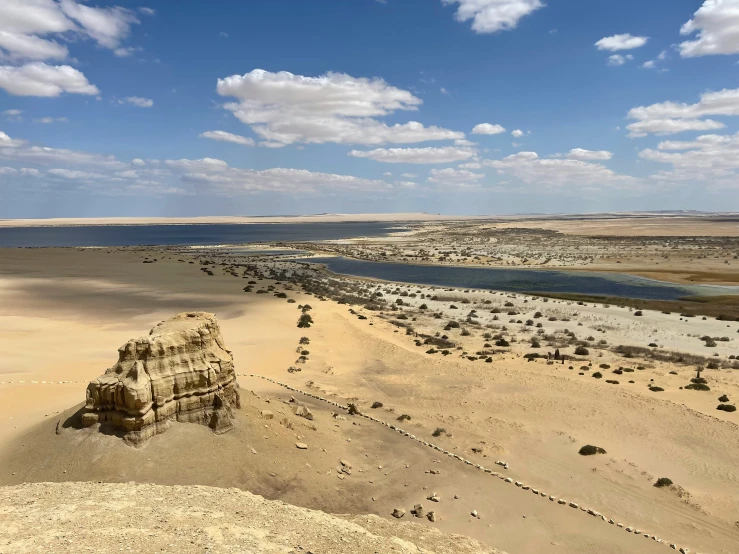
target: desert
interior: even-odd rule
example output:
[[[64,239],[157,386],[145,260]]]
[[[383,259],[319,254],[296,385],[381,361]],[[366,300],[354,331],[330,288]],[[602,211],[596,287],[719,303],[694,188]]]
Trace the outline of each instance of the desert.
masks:
[[[660,552],[671,547],[693,552],[734,552],[739,546],[735,460],[739,458],[736,412],[717,406],[733,406],[739,394],[739,322],[731,303],[718,303],[724,316],[699,314],[717,305],[673,300],[651,310],[648,300],[585,299],[381,281],[331,273],[310,258],[337,249],[360,258],[368,243],[395,245],[399,236],[313,243],[254,245],[257,254],[239,255],[227,247],[3,248],[0,272],[0,418],[0,471],[6,528],[0,552],[31,552],[43,542],[27,542],[30,528],[19,523],[23,513],[10,508],[19,494],[53,510],[52,498],[80,498],[100,483],[100,494],[127,499],[126,483],[139,483],[142,506],[151,494],[184,498],[204,487],[235,488],[263,497],[357,522],[378,537],[397,537],[432,551],[447,552],[451,534],[469,537],[469,552],[495,548],[508,552]],[[116,363],[118,349],[164,320],[214,317],[232,361],[240,403],[231,405],[233,426],[216,435],[210,427],[172,419],[162,431],[132,442],[100,423],[84,423],[88,385]],[[218,552],[245,533],[231,517],[198,534]],[[216,377],[202,362],[186,362],[205,380]],[[302,548],[336,553],[318,537]],[[687,262],[687,270],[704,264],[702,248]],[[286,246],[311,250],[301,256],[279,252]],[[166,525],[150,531],[158,540],[169,532]],[[730,235],[717,248],[732,253]],[[65,521],[55,533],[66,533],[74,520]]]

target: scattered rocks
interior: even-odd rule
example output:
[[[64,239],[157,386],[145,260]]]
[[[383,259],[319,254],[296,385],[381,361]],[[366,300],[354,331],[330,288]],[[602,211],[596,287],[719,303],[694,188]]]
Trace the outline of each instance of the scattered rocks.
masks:
[[[401,518],[405,515],[406,511],[404,509],[400,508],[395,508],[392,513],[391,515],[397,519]]]

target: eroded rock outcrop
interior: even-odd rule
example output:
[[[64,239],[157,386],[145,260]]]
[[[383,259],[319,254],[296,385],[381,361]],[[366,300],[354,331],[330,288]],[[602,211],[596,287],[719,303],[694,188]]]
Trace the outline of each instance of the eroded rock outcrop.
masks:
[[[156,325],[146,337],[130,340],[119,349],[119,358],[117,363],[88,385],[86,407],[81,419],[84,427],[100,423],[122,433],[125,440],[138,445],[155,434],[164,432],[174,421],[196,423],[208,426],[216,433],[228,432],[233,426],[232,407],[239,408],[239,396],[231,351],[226,349],[215,315],[202,312],[188,312],[179,314]]]

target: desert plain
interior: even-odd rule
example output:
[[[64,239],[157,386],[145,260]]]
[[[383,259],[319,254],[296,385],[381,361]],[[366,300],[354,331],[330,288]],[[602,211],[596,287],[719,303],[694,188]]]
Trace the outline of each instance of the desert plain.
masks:
[[[22,511],[8,508],[20,495],[42,505],[46,495],[82,507],[88,483],[104,482],[111,499],[94,508],[102,512],[137,502],[115,484],[138,483],[141,506],[151,511],[156,499],[181,489],[157,490],[155,486],[232,488],[341,517],[315,526],[356,523],[379,541],[372,551],[405,552],[402,539],[431,551],[605,553],[685,551],[722,554],[739,551],[739,413],[717,407],[734,405],[739,395],[739,315],[734,298],[666,303],[568,298],[379,281],[336,275],[288,256],[237,256],[222,248],[157,247],[0,249],[0,431],[0,523],[0,552],[39,551],[54,538],[35,536]],[[506,221],[409,221],[403,234],[340,241],[271,245],[368,260],[464,266],[546,268],[630,273],[677,283],[739,285],[739,225],[730,218],[650,218],[563,219]],[[67,424],[85,400],[85,386],[114,363],[120,345],[183,310],[215,313],[233,358],[242,396],[233,431],[217,436],[201,425],[179,424],[137,448],[93,427],[82,429]],[[232,552],[238,525],[224,509],[233,499],[212,504],[223,491],[189,495],[190,506],[217,520],[199,529],[193,551]],[[169,513],[167,522],[132,520],[132,536],[168,537],[152,551],[172,552],[179,514]],[[53,536],[65,536],[85,513],[48,522]],[[360,551],[312,538],[315,552]],[[294,542],[269,546],[286,553],[309,550],[311,545]],[[295,414],[297,403],[311,410],[312,420]],[[463,545],[436,531],[469,537]],[[580,455],[585,445],[597,446],[603,453]],[[310,326],[298,328],[298,320],[310,315]],[[420,503],[422,518],[410,513]]]

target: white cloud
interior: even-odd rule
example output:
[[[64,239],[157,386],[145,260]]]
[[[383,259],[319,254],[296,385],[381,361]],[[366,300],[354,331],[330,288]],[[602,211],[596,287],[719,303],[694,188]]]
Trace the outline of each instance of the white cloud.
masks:
[[[470,162],[468,163],[460,164],[459,167],[461,169],[481,169],[482,165],[478,162]]]
[[[602,165],[574,159],[542,159],[534,152],[520,152],[499,160],[484,160],[485,165],[499,170],[502,174],[511,174],[527,184],[538,184],[550,186],[589,186],[616,185],[628,185],[636,181],[633,177],[619,175]]]
[[[68,55],[68,48],[47,35],[56,35],[63,39],[74,38],[92,38],[101,46],[115,50],[129,34],[131,25],[139,22],[133,11],[119,7],[95,7],[79,4],[73,0],[3,0],[0,4],[0,58],[4,57],[13,60],[65,60]]]
[[[624,56],[617,54],[615,54],[608,57],[608,65],[613,66],[619,66],[624,65],[628,61],[630,61],[634,59],[632,55],[628,55]]]
[[[494,135],[503,133],[507,130],[499,124],[482,123],[475,126],[472,131],[472,134]]]
[[[728,185],[734,187],[739,186],[739,134],[734,135],[702,135],[691,141],[666,141],[659,144],[657,150],[651,149],[645,149],[638,154],[640,158],[654,162],[668,164],[672,166],[671,170],[659,172],[650,178],[665,181],[684,181],[689,180],[701,182],[708,186],[717,186]]]
[[[22,121],[22,117],[23,111],[18,109],[8,109],[1,113],[7,120],[14,121]]]
[[[476,151],[470,148],[447,146],[445,147],[405,148],[381,148],[368,151],[361,151],[353,150],[348,154],[353,157],[368,158],[377,161],[387,163],[403,163],[424,164],[449,163],[457,161],[470,159],[476,155]]]
[[[460,4],[454,18],[460,22],[472,21],[472,29],[476,32],[482,34],[514,29],[522,18],[545,6],[540,0],[441,0],[446,5]]]
[[[524,132],[522,130],[518,129],[515,130],[511,132],[512,137],[519,138],[524,136]]]
[[[695,13],[693,18],[683,25],[680,31],[681,35],[686,36],[692,35],[697,32],[697,38],[680,43],[679,50],[682,57],[693,57],[722,54],[739,54],[739,6],[735,0],[706,0],[703,4]]]
[[[139,12],[149,16],[153,16],[157,13],[154,9],[147,7],[142,7],[138,8]]]
[[[472,147],[477,145],[477,143],[470,141],[466,139],[457,139],[454,141],[454,145],[457,146]]]
[[[409,179],[413,179],[417,177],[417,174],[407,173],[402,173],[401,176],[402,177]]]
[[[59,0],[59,4],[63,13],[69,18],[75,21],[81,26],[85,33],[95,40],[99,45],[111,49],[117,48],[122,40],[128,36],[131,24],[140,23],[132,11],[121,7],[99,8],[79,4],[72,0]]]
[[[51,117],[42,117],[44,118],[39,118],[32,120],[36,123],[48,124],[57,123],[61,123],[68,122],[68,118],[64,117],[55,118]]]
[[[264,170],[243,169],[230,167],[225,161],[209,158],[198,160],[167,160],[165,164],[180,174],[183,181],[204,187],[211,191],[228,195],[242,193],[265,192],[313,193],[333,189],[372,192],[390,190],[394,186],[384,181],[359,178],[353,176],[321,173],[298,169],[276,168]]]
[[[648,69],[652,69],[656,67],[656,63],[654,60],[650,60],[648,61],[643,63],[642,66],[644,68]]]
[[[569,151],[566,158],[571,159],[585,161],[601,161],[610,160],[614,155],[608,151],[594,151],[578,148],[576,148]]]
[[[645,45],[648,41],[650,37],[634,36],[628,34],[623,34],[605,37],[596,42],[595,45],[599,50],[605,50],[613,52],[625,50],[629,50],[639,48]]]
[[[699,103],[693,104],[679,103],[670,101],[634,108],[629,111],[628,117],[637,122],[627,125],[631,137],[642,137],[650,134],[664,135],[677,133],[689,130],[716,130],[725,127],[723,123],[710,119],[700,119],[709,116],[739,116],[739,89],[725,89],[717,92],[707,92],[701,95]]]
[[[133,96],[125,98],[125,102],[131,105],[138,107],[144,108],[148,108],[152,107],[154,103],[152,99],[145,98]],[[118,102],[123,103],[123,100]]]
[[[41,176],[41,172],[37,169],[33,168],[21,168],[19,173],[23,176],[34,177],[39,177]]]
[[[89,83],[84,74],[68,65],[54,66],[48,65],[42,62],[34,62],[21,66],[0,66],[0,88],[5,89],[10,95],[27,96],[56,97],[65,92],[78,94],[95,95],[99,93],[97,87]]]
[[[218,141],[226,142],[230,142],[246,146],[254,146],[255,142],[253,139],[219,130],[211,131],[204,132],[199,135],[202,138],[206,138]]]
[[[295,143],[329,143],[360,144],[411,143],[432,140],[463,139],[465,134],[433,126],[427,127],[414,121],[403,124],[388,125],[374,118],[389,115],[398,110],[415,111],[423,102],[409,92],[389,85],[381,79],[355,78],[345,74],[330,73],[317,77],[307,77],[286,72],[273,73],[257,69],[243,75],[234,75],[218,81],[217,90],[220,95],[235,97],[238,101],[223,106],[265,140],[264,146],[278,147]]]
[[[477,182],[485,177],[485,175],[476,173],[463,169],[445,168],[447,169],[432,169],[429,173],[430,177],[426,180],[431,183],[446,185],[466,185]]]
[[[68,55],[68,48],[52,40],[47,40],[34,35],[18,34],[0,30],[0,53],[4,52],[4,56],[0,56],[13,60],[19,59],[36,60],[44,60],[51,59],[64,60]]]

